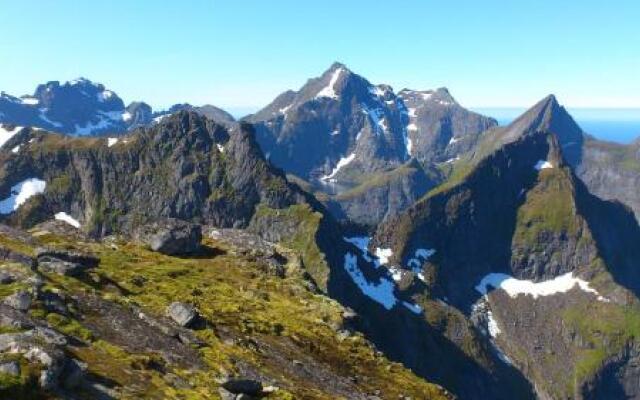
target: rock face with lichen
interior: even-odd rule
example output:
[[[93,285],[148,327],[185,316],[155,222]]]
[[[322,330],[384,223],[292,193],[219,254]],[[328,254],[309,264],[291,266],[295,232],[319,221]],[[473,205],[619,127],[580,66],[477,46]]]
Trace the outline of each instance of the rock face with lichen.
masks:
[[[26,226],[45,220],[55,213],[63,211],[74,216],[85,229],[100,235],[125,228],[130,229],[157,217],[167,217],[222,226],[246,226],[252,218],[255,206],[259,204],[280,208],[305,201],[305,195],[288,183],[282,174],[272,168],[265,160],[255,142],[250,126],[242,125],[230,130],[193,112],[178,112],[153,128],[140,129],[110,145],[106,139],[72,138],[31,130],[11,140],[22,143],[22,151],[15,153],[8,151],[0,155],[0,193],[8,195],[10,187],[25,179],[36,177],[46,182],[46,188],[42,196],[35,196],[16,213],[7,217],[21,225]],[[10,149],[17,144],[11,143],[4,146]]]

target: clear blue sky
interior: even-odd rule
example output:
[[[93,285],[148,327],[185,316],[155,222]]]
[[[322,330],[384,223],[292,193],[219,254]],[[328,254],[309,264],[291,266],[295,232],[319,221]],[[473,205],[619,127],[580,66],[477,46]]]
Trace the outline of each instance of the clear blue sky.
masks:
[[[15,95],[31,93],[37,83],[53,80],[68,80],[81,76],[104,83],[126,101],[144,100],[159,108],[177,102],[210,103],[231,109],[261,107],[283,90],[300,87],[307,78],[318,75],[337,59],[375,83],[389,83],[395,88],[409,87],[419,89],[447,86],[462,104],[473,107],[528,106],[549,93],[555,93],[563,103],[573,107],[640,107],[640,0],[578,1],[444,1],[410,0],[389,2],[345,0],[301,1],[297,0],[245,1],[140,1],[0,0],[0,89]]]

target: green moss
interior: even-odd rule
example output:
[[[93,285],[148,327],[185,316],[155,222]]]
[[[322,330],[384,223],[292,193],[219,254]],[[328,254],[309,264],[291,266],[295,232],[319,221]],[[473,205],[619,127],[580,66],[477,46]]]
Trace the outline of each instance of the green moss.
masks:
[[[359,197],[374,189],[383,187],[389,184],[389,183],[410,175],[417,173],[418,169],[409,165],[403,165],[393,170],[369,175],[358,185],[352,189],[339,194],[334,198],[339,201],[350,200]]]
[[[576,214],[576,210],[572,191],[574,190],[567,171],[560,169],[549,169],[540,171],[538,182],[534,188],[528,192],[525,202],[518,210],[516,230],[514,234],[514,242],[533,244],[538,242],[539,237],[542,232],[575,234],[579,224]]]
[[[84,341],[89,341],[93,340],[93,335],[91,331],[87,329],[78,321],[74,319],[70,318],[54,313],[49,313],[46,317],[47,322],[48,322],[55,328],[61,332],[68,335],[73,336],[80,339]]]
[[[316,240],[316,236],[319,230],[322,218],[322,214],[315,212],[307,205],[297,205],[291,206],[285,209],[274,209],[261,205],[256,208],[256,218],[267,218],[273,221],[278,221],[289,226],[295,227],[295,232],[282,239],[282,245],[290,248],[300,254],[306,271],[310,274],[318,286],[326,290],[326,286],[329,272],[329,267],[323,253],[318,246]]]
[[[577,359],[574,369],[574,382],[583,382],[594,375],[608,358],[618,354],[629,341],[640,339],[640,308],[633,306],[624,307],[610,303],[600,302],[593,302],[575,306],[564,311],[562,318],[569,328],[575,330],[583,345],[578,351]]]
[[[53,178],[47,185],[47,191],[52,193],[56,193],[65,194],[70,190],[72,186],[72,182],[70,176],[67,174],[62,174]]]

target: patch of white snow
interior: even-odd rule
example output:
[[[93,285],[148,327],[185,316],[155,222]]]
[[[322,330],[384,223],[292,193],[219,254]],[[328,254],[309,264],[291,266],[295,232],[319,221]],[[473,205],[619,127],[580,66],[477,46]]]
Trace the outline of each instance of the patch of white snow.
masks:
[[[65,222],[72,226],[76,228],[80,228],[81,225],[80,225],[79,221],[78,221],[65,212],[59,212],[54,215],[54,219],[59,220]]]
[[[341,168],[349,164],[354,160],[356,155],[355,153],[351,153],[349,156],[341,158],[338,162],[336,166],[333,170],[329,175],[322,176],[320,179],[323,181],[335,182],[335,177]]]
[[[388,248],[376,248],[375,252],[375,256],[380,260],[380,265],[384,265],[388,264],[389,260],[389,259],[393,254],[392,249]]]
[[[330,98],[337,99],[337,95],[334,87],[340,75],[344,70],[341,68],[337,68],[333,73],[330,79],[329,84],[317,93],[316,98],[326,97]]]
[[[23,128],[19,126],[17,126],[10,130],[6,128],[2,125],[0,123],[0,147],[9,140]]]
[[[108,137],[107,142],[108,147],[110,147],[118,143],[119,139],[117,138],[109,138]]]
[[[372,299],[380,304],[388,310],[392,309],[398,301],[394,294],[395,284],[391,281],[384,278],[380,278],[378,283],[373,283],[368,281],[358,266],[357,260],[357,256],[347,251],[344,258],[344,268],[353,281],[366,296]]]
[[[531,296],[535,299],[539,296],[547,296],[567,292],[577,285],[581,290],[596,295],[599,301],[609,302],[609,300],[599,295],[595,289],[591,288],[588,282],[573,276],[573,272],[568,272],[553,279],[541,282],[535,282],[527,280],[521,280],[502,273],[491,273],[485,276],[475,288],[480,294],[486,295],[489,288],[502,289],[513,298],[521,294]]]
[[[11,187],[11,191],[10,196],[0,201],[0,214],[9,214],[16,210],[31,197],[44,192],[46,186],[46,182],[37,178],[29,178]]]
[[[553,165],[548,161],[544,160],[540,160],[535,164],[534,168],[539,171],[543,169],[548,169],[553,168]]]

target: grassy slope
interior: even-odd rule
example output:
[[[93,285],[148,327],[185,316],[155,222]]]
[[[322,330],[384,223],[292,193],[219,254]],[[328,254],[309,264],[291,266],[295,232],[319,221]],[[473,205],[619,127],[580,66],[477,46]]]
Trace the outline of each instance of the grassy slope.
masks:
[[[323,391],[323,387],[286,373],[281,361],[252,347],[225,343],[215,332],[226,329],[241,337],[252,338],[275,349],[287,360],[311,358],[342,376],[361,376],[357,386],[363,393],[380,389],[385,398],[396,398],[401,394],[419,398],[444,398],[441,389],[418,378],[409,371],[383,357],[359,334],[338,342],[334,327],[341,319],[342,307],[326,297],[310,293],[298,277],[282,279],[263,274],[252,259],[236,255],[233,250],[213,241],[207,241],[208,245],[220,251],[220,255],[202,258],[177,258],[160,255],[126,242],[117,242],[117,248],[95,243],[69,243],[64,238],[45,235],[38,238],[52,245],[96,252],[102,259],[100,267],[85,281],[54,275],[47,275],[47,287],[69,293],[92,293],[124,305],[138,305],[151,314],[161,315],[169,303],[179,300],[195,303],[204,317],[216,327],[197,331],[197,335],[208,344],[200,351],[206,365],[206,369],[193,371],[177,369],[170,371],[191,384],[192,388],[178,389],[169,385],[158,371],[148,367],[158,356],[154,354],[135,354],[105,340],[99,340],[78,320],[47,313],[36,305],[31,312],[34,316],[45,318],[60,330],[81,340],[88,345],[72,348],[75,357],[87,362],[91,373],[126,387],[122,398],[202,399],[217,398],[216,378],[226,372],[233,372],[239,361],[253,366],[262,373],[276,380],[282,389],[268,398],[295,398],[328,399],[333,397]],[[0,380],[0,385],[11,385],[13,391],[26,387],[27,377],[22,380]]]

